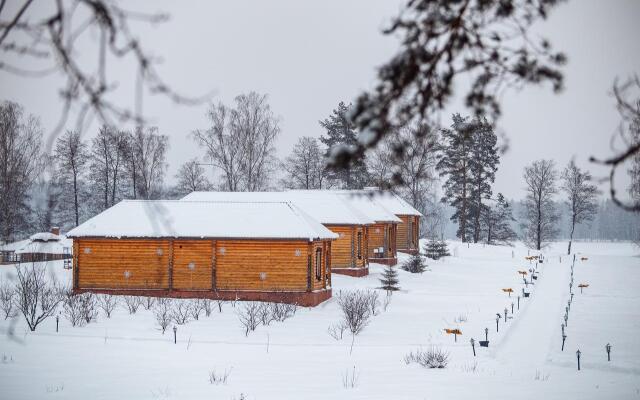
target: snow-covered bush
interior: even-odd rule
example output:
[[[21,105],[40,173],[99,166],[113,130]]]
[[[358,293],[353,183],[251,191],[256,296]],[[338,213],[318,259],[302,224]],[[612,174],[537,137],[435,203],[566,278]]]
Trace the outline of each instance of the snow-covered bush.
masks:
[[[209,382],[212,384],[226,384],[229,377],[233,368],[229,368],[231,369],[226,369],[222,372],[217,372],[214,368],[214,370],[209,371]]]
[[[64,315],[71,324],[73,326],[83,326],[95,320],[98,314],[98,305],[96,297],[93,293],[74,294],[70,291],[66,291],[63,304],[63,311]]]
[[[428,350],[418,349],[407,354],[404,359],[406,364],[416,363],[426,368],[446,368],[449,361],[449,353],[436,346],[431,346]]]
[[[241,324],[245,331],[245,336],[248,336],[249,332],[254,331],[260,323],[260,314],[262,306],[260,302],[244,302],[239,308],[238,306],[237,314]]]
[[[372,297],[375,297],[375,301],[377,301],[377,293],[370,290],[357,290],[345,292],[340,291],[337,296],[338,303],[343,313],[343,321],[354,336],[360,333],[368,323],[372,313],[372,305],[373,301]]]
[[[205,316],[209,317],[211,314],[212,313],[213,301],[209,299],[201,299],[202,304],[202,308],[205,314]]]
[[[195,320],[199,320],[200,315],[205,311],[204,309],[205,307],[203,299],[191,299],[193,300],[189,300],[189,313],[192,319]]]
[[[167,328],[171,324],[172,318],[173,300],[168,298],[159,298],[154,304],[152,309],[157,325],[161,328],[163,335]]]
[[[192,318],[190,300],[176,300],[173,304],[171,311],[171,316],[173,321],[180,325],[186,324]]]
[[[16,267],[17,277],[17,282],[15,287],[16,297],[15,306],[23,315],[31,331],[35,331],[38,325],[47,318],[55,314],[56,309],[63,299],[62,292],[55,281],[48,281],[46,277],[46,271],[45,267],[32,264],[31,268],[20,266]]]
[[[272,310],[272,305],[275,303],[262,302],[259,309],[258,314],[260,321],[264,326],[268,326],[274,319],[273,311]]]
[[[413,255],[402,264],[401,267],[404,270],[413,273],[422,273],[426,270],[427,266],[423,259],[421,255],[417,254]]]
[[[3,280],[4,281],[0,281],[0,309],[5,319],[12,318],[16,316],[18,311],[15,306],[16,296],[16,290],[14,286]]]
[[[225,300],[221,299],[216,299],[216,303],[218,307],[219,313],[223,312],[222,311],[223,306],[226,302]]]
[[[124,302],[125,305],[130,314],[135,314],[140,306],[141,306],[143,302],[141,298],[137,296],[123,296]]]
[[[110,318],[112,313],[117,306],[118,302],[118,297],[113,295],[107,294],[101,294],[97,296],[98,305],[103,311],[106,317]]]

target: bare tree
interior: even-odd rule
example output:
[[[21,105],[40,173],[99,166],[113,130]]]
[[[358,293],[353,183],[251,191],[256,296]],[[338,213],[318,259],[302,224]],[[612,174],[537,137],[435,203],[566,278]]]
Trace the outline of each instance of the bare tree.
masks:
[[[556,236],[557,232],[556,223],[559,218],[553,201],[553,197],[557,192],[556,184],[557,174],[553,160],[539,160],[524,168],[524,177],[526,185],[526,197],[524,201],[524,206],[523,215],[525,219],[525,235],[524,239],[528,245],[538,250],[542,249],[543,244]]]
[[[340,148],[331,160],[331,165],[344,167],[363,159],[366,150],[377,145],[383,137],[398,128],[416,122],[433,127],[455,92],[454,88],[468,88],[464,94],[466,105],[477,115],[498,116],[500,112],[499,100],[504,88],[550,83],[556,92],[563,88],[563,76],[557,68],[565,63],[565,55],[552,52],[550,43],[545,39],[534,38],[529,34],[531,26],[548,15],[557,4],[558,0],[468,0],[462,1],[410,0],[400,14],[383,33],[401,37],[401,47],[391,60],[378,69],[378,82],[372,90],[362,93],[355,101],[350,118],[363,138],[356,146]],[[461,80],[471,84],[459,85]]]
[[[101,210],[108,208],[115,204],[121,195],[126,155],[127,141],[126,133],[107,126],[102,126],[99,131],[97,136],[92,140],[91,151],[91,163],[90,167],[91,177],[91,183],[94,187],[94,195],[100,196]]]
[[[79,225],[81,210],[81,203],[84,198],[84,177],[86,174],[86,167],[89,160],[88,147],[86,143],[82,141],[81,134],[77,131],[67,131],[57,139],[54,154],[56,165],[56,175],[62,187],[62,192],[72,197],[71,202],[66,198],[61,202],[64,208],[68,208],[64,205],[70,204],[73,208],[74,226]]]
[[[211,125],[210,129],[204,130],[196,130],[192,132],[192,136],[199,145],[205,149],[207,155],[215,167],[221,170],[223,179],[222,190],[235,191],[240,190],[241,174],[241,166],[240,159],[242,156],[241,138],[231,131],[229,119],[231,112],[230,108],[219,102],[216,106],[212,104],[207,112]]]
[[[17,315],[16,302],[16,292],[15,287],[10,284],[6,281],[0,278],[0,309],[4,315],[4,319],[12,318]]]
[[[160,59],[151,55],[132,28],[145,24],[151,25],[166,21],[169,16],[159,13],[147,13],[127,10],[118,2],[107,0],[63,0],[52,2],[41,2],[30,0],[19,0],[11,2],[0,1],[0,52],[1,56],[0,71],[21,76],[37,78],[54,74],[62,74],[65,84],[58,90],[63,101],[59,121],[50,139],[51,144],[57,133],[65,126],[72,108],[78,110],[75,130],[82,132],[87,122],[97,115],[101,123],[109,125],[130,121],[140,124],[144,122],[142,109],[144,93],[160,94],[177,103],[194,104],[203,100],[184,97],[175,92],[161,77],[155,68]],[[129,75],[136,77],[135,92],[135,106],[130,108],[123,107],[109,95],[119,86],[110,72],[114,65],[124,65],[132,70]],[[81,51],[79,43],[86,43],[87,39],[95,44],[93,54]],[[38,70],[32,67],[38,65]]]
[[[614,203],[628,211],[640,212],[640,79],[639,75],[634,76],[620,83],[616,80],[613,85],[613,93],[621,120],[619,128],[619,135],[624,145],[624,149],[618,152],[618,154],[610,158],[602,160],[591,157],[589,161],[612,167],[609,174],[610,194]],[[619,198],[615,186],[615,173],[618,167],[628,161],[632,162],[632,167],[630,172],[632,180],[630,190],[631,202],[627,203]]]
[[[38,176],[42,160],[42,132],[38,119],[31,115],[25,116],[23,108],[15,102],[2,102],[0,106],[0,241],[8,241],[14,239],[16,234],[27,229],[30,220],[29,191]]]
[[[210,190],[212,186],[205,174],[205,169],[200,164],[197,159],[192,159],[181,166],[178,172],[175,176],[178,182],[174,190],[177,195],[183,196],[195,191],[203,191]]]
[[[563,182],[562,189],[566,194],[565,204],[569,207],[570,213],[570,234],[567,255],[571,254],[572,241],[576,225],[584,222],[593,220],[598,210],[597,199],[599,192],[596,186],[592,183],[592,177],[590,172],[581,170],[572,159],[562,173],[561,177]]]
[[[55,281],[49,282],[46,277],[46,267],[32,264],[30,267],[24,266],[17,266],[16,271],[17,280],[16,287],[16,306],[23,315],[30,330],[35,331],[38,325],[46,319],[54,315],[57,308],[62,299],[61,291],[58,287]]]
[[[294,147],[291,153],[285,160],[283,164],[283,169],[286,175],[283,181],[284,186],[295,189],[321,189],[326,188],[326,172],[323,154],[319,146],[317,139],[305,136],[300,138]]]
[[[168,137],[158,133],[158,127],[145,128],[138,126],[133,133],[127,135],[126,158],[127,171],[131,179],[132,194],[134,198],[150,199],[157,198],[161,193],[165,169],[167,165],[165,159],[168,146]]]
[[[242,183],[243,189],[247,191],[257,191],[264,190],[267,186],[269,177],[275,162],[275,140],[280,131],[278,118],[274,115],[267,101],[269,97],[253,92],[242,94],[235,98],[236,106],[232,111],[230,120],[233,133],[241,138],[242,155],[240,159]]]
[[[271,170],[275,162],[274,149],[275,140],[280,130],[278,120],[274,115],[267,101],[267,96],[252,92],[248,94],[241,94],[235,98],[235,107],[228,107],[223,104],[211,105],[207,114],[212,126],[206,130],[195,130],[192,134],[197,143],[205,149],[214,166],[221,170],[223,178],[222,189],[232,191],[258,191],[266,188]]]

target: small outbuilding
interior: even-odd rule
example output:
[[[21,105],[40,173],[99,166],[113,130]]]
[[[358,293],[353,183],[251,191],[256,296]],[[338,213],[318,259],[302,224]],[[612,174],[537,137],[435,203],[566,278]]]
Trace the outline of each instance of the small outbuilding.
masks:
[[[367,227],[375,222],[350,205],[348,201],[332,192],[319,190],[307,191],[297,191],[273,192],[193,192],[182,199],[186,201],[286,201],[290,202],[330,230],[338,235],[336,240],[331,243],[331,263],[332,273],[336,273],[358,277],[368,275],[368,242]]]
[[[22,263],[35,262],[41,262],[70,259],[72,256],[72,242],[66,237],[60,234],[59,228],[55,227],[49,232],[42,232],[31,235],[29,239],[6,245],[2,247],[3,260],[10,262],[18,262]]]
[[[363,191],[374,194],[375,201],[399,218],[401,221],[397,226],[396,241],[397,251],[412,254],[419,254],[420,220],[423,215],[406,201],[396,194],[389,191],[383,191],[376,188],[367,188]]]
[[[331,243],[337,236],[290,202],[137,201],[125,200],[90,219],[67,234],[73,239],[74,255],[73,285],[75,292],[89,292],[157,296],[271,301],[293,303],[305,306],[314,306],[331,297]]]

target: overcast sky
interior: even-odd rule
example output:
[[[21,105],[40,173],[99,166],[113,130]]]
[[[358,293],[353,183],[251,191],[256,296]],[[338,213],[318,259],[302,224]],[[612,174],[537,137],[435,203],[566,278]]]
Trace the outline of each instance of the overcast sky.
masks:
[[[279,0],[263,1],[226,1],[173,2],[165,1],[132,3],[139,8],[154,7],[149,11],[166,11],[171,17],[167,23],[137,30],[142,42],[164,61],[159,70],[167,82],[180,92],[196,95],[214,91],[213,101],[231,102],[235,95],[253,90],[269,94],[271,107],[281,120],[282,133],[278,141],[278,156],[285,157],[298,137],[305,135],[319,137],[323,132],[317,121],[327,117],[340,100],[349,101],[374,83],[375,68],[391,57],[397,49],[397,38],[381,36],[380,30],[403,2],[398,0],[318,1]],[[497,124],[509,141],[510,149],[502,158],[494,190],[519,199],[523,195],[522,168],[534,159],[549,158],[564,166],[573,156],[579,165],[590,168],[597,176],[604,176],[607,170],[593,167],[586,161],[590,155],[611,156],[611,140],[619,121],[610,92],[613,79],[640,72],[640,1],[631,0],[621,1],[572,0],[553,11],[549,20],[538,25],[535,30],[551,40],[555,48],[566,52],[570,61],[566,69],[566,90],[557,96],[547,88],[534,88],[507,94],[503,100],[503,116]],[[195,107],[177,106],[165,99],[146,97],[144,111],[161,132],[170,136],[169,173],[171,178],[181,163],[203,153],[187,135],[194,129],[207,127],[205,104]],[[0,73],[1,97],[22,103],[28,112],[39,116],[47,133],[56,125],[61,109],[57,90],[63,85],[59,76],[26,79]],[[126,64],[109,64],[119,87],[112,97],[122,105],[132,105],[134,70]],[[96,47],[89,42],[79,50],[82,57],[89,56]],[[93,126],[85,134],[93,137],[97,128]],[[459,110],[456,101],[448,109]],[[68,128],[73,128],[73,117]]]

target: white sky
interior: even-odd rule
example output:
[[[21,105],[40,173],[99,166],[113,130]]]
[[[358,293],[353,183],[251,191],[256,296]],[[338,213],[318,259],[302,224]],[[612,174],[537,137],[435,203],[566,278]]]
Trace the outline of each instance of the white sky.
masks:
[[[340,100],[349,101],[374,82],[375,68],[393,55],[397,47],[395,38],[381,36],[380,30],[403,2],[398,0],[316,1],[277,0],[269,1],[234,0],[226,1],[154,2],[150,11],[164,11],[171,15],[170,21],[152,28],[141,28],[138,33],[144,44],[164,60],[159,69],[166,81],[181,92],[196,95],[214,90],[214,100],[230,103],[235,95],[252,90],[269,94],[271,107],[281,119],[282,132],[278,142],[278,156],[285,156],[300,135],[320,136],[323,132],[317,121],[327,117]],[[494,189],[514,199],[522,196],[522,168],[536,158],[551,158],[563,166],[573,156],[579,165],[591,168],[595,175],[604,176],[607,171],[587,164],[589,155],[607,156],[611,154],[610,141],[618,123],[618,116],[609,93],[614,78],[640,72],[640,26],[637,21],[640,11],[640,2],[632,0],[619,1],[572,0],[552,12],[550,19],[536,27],[541,34],[551,39],[554,47],[567,53],[570,62],[566,69],[566,91],[556,96],[547,88],[532,88],[505,96],[499,128],[509,138],[510,150],[503,157]],[[195,128],[206,128],[205,105],[194,107],[177,106],[165,99],[146,97],[144,111],[161,132],[170,136],[169,174],[171,178],[181,163],[203,153],[187,135]],[[47,132],[54,128],[61,109],[57,93],[62,84],[57,75],[35,80],[0,73],[1,98],[20,102],[30,112],[40,117]],[[114,63],[111,70],[119,88],[111,97],[123,105],[133,104],[133,71],[130,64],[118,65]],[[138,1],[122,3],[129,7],[146,8],[152,3]],[[81,57],[89,56],[95,47],[90,42],[81,48]],[[95,126],[86,132],[87,137],[94,136]],[[74,128],[72,117],[67,127]]]

